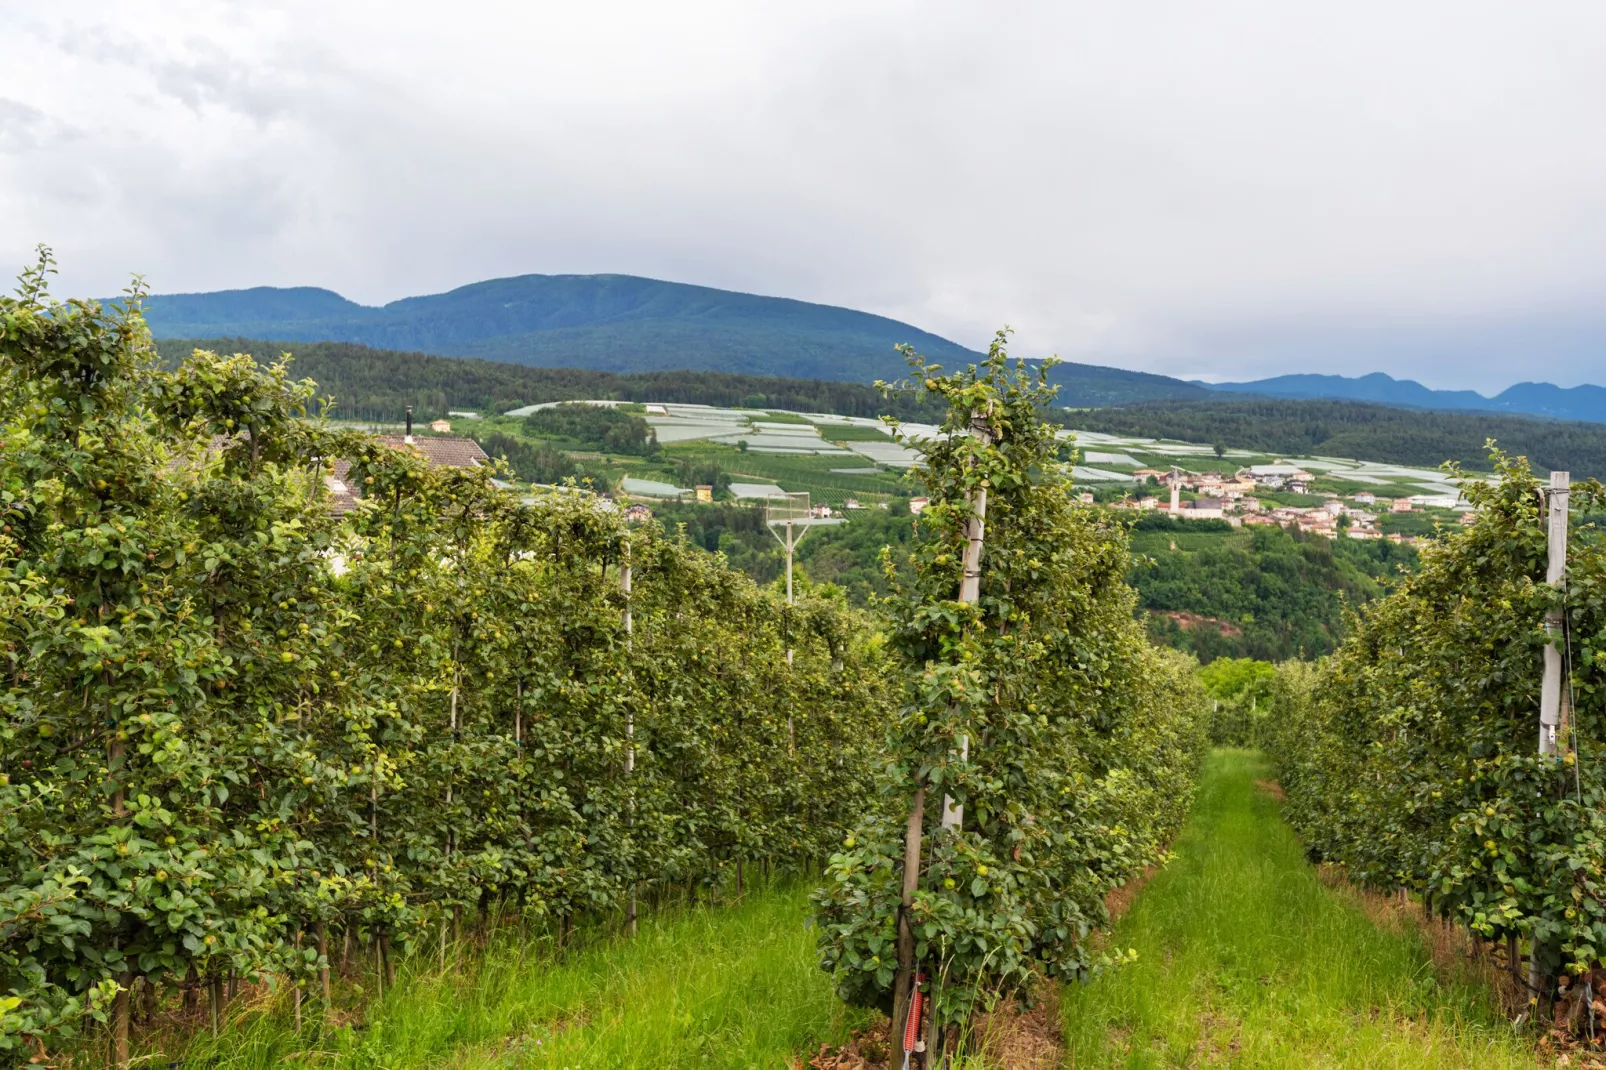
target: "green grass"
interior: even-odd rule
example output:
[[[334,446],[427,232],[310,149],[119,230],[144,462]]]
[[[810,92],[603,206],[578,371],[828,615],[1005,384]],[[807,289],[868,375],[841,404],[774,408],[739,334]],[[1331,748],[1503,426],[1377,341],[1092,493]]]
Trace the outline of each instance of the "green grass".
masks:
[[[861,1019],[838,1002],[815,960],[815,932],[805,927],[807,888],[787,887],[751,893],[741,906],[680,911],[659,919],[644,919],[637,938],[609,937],[557,959],[535,941],[500,939],[480,957],[465,962],[465,975],[440,974],[427,952],[417,963],[420,973],[404,968],[394,992],[370,1013],[368,1028],[297,1037],[281,1012],[247,1017],[214,1042],[209,1036],[193,1043],[182,1066],[242,1070],[282,1065],[363,1068],[452,1067],[775,1067],[787,1065],[792,1053],[844,1038]]]
[[[1304,859],[1298,841],[1278,816],[1276,803],[1252,783],[1271,774],[1256,752],[1217,751],[1210,760],[1193,817],[1178,843],[1176,860],[1157,875],[1115,929],[1112,946],[1136,949],[1137,962],[1065,991],[1062,1006],[1068,1067],[1158,1068],[1183,1066],[1413,1068],[1533,1067],[1535,1052],[1498,1016],[1488,992],[1469,979],[1440,977],[1419,934],[1385,932],[1371,923],[1351,897],[1324,886]]]

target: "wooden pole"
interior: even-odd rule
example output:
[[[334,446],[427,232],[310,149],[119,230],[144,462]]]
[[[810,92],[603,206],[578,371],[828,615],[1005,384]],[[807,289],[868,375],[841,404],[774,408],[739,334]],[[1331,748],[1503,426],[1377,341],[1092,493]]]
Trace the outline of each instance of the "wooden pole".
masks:
[[[914,976],[914,951],[915,941],[910,918],[914,895],[919,883],[919,862],[922,846],[925,790],[922,785],[914,793],[906,826],[904,866],[896,945],[898,971],[895,981],[891,1037],[899,1039],[903,1036]]]

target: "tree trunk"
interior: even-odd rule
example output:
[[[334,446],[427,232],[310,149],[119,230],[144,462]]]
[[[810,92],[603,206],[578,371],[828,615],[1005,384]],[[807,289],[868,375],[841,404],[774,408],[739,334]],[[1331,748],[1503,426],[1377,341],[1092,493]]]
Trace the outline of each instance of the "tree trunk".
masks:
[[[216,1038],[219,1034],[225,996],[224,980],[221,974],[213,974],[209,979],[209,993],[210,1023],[212,1034]]]
[[[142,999],[142,1019],[144,1028],[148,1029],[154,1026],[158,1008],[158,999],[156,982],[153,976],[148,975],[143,978]]]
[[[320,920],[316,927],[317,948],[320,960],[319,975],[322,1000],[326,1010],[331,1002],[331,994],[327,924]]]
[[[292,979],[293,988],[292,995],[294,1026],[294,1030],[297,1035],[301,1034],[303,1023],[303,984],[299,977]],[[300,935],[298,932],[296,945],[298,950],[300,946]]]
[[[123,1070],[130,1065],[130,1026],[132,973],[125,973],[119,979],[119,989],[114,998],[111,1013],[110,1064],[118,1070]]]

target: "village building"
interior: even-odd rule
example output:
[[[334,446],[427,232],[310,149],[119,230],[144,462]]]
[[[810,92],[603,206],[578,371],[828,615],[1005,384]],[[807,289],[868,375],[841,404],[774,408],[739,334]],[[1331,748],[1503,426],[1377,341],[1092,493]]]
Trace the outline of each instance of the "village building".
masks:
[[[1309,473],[1295,465],[1294,464],[1253,465],[1238,471],[1237,476],[1241,479],[1246,477],[1253,481],[1256,486],[1285,490],[1297,493],[1306,493],[1314,477]]]
[[[407,434],[402,436],[377,436],[377,441],[393,448],[406,449],[423,456],[432,467],[472,468],[490,463],[490,458],[474,439],[461,437],[416,436]],[[334,471],[324,477],[330,497],[331,510],[341,516],[355,508],[360,496],[347,481],[351,465],[348,460],[336,460],[333,465]]]
[[[1182,503],[1176,514],[1189,519],[1224,519],[1225,513],[1223,500],[1218,498],[1201,498],[1193,501]]]
[[[920,515],[930,503],[929,498],[924,496],[918,496],[909,498],[909,510],[912,515]]]

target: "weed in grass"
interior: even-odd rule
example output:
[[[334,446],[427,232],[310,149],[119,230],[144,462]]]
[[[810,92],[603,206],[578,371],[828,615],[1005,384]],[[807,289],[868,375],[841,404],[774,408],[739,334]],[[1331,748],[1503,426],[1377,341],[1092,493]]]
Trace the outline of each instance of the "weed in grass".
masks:
[[[1138,962],[1064,991],[1061,1005],[1068,1067],[1172,1067],[1176,1066],[1417,1068],[1530,1067],[1536,1053],[1497,1012],[1492,994],[1469,974],[1439,972],[1421,933],[1413,929],[1380,930],[1354,900],[1325,886],[1278,814],[1276,799],[1253,783],[1271,775],[1255,752],[1228,750],[1212,754],[1192,820],[1176,846],[1177,859],[1157,875],[1117,925],[1110,943],[1138,951]]]

